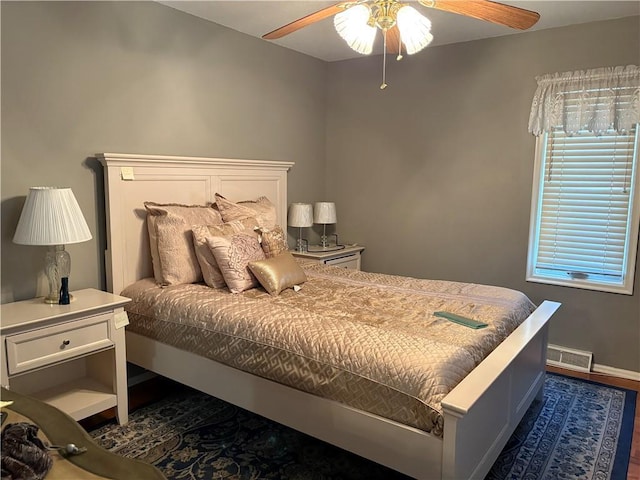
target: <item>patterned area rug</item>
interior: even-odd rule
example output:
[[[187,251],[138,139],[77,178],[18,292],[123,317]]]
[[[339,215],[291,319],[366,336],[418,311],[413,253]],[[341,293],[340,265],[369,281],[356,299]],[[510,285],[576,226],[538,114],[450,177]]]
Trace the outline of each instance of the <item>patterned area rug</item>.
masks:
[[[108,424],[90,432],[98,444],[118,454],[143,460],[155,465],[170,479],[260,479],[323,480],[328,479],[361,480],[396,480],[408,478],[372,462],[193,390],[186,389],[132,413],[126,426]],[[629,460],[636,396],[635,392],[547,373],[544,401],[533,404],[488,475],[487,480],[512,479],[625,479]]]
[[[495,463],[486,480],[514,479],[562,479],[625,480],[627,476],[635,412],[636,392],[553,374],[546,374],[544,401],[532,405]]]

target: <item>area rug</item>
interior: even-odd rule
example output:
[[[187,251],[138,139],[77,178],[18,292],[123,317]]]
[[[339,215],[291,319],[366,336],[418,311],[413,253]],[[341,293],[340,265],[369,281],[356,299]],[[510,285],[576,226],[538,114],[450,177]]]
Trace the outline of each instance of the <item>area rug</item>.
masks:
[[[89,432],[99,445],[121,455],[146,461],[155,465],[170,479],[226,479],[255,480],[259,479],[324,480],[334,479],[355,480],[398,480],[408,478],[379,465],[204,394],[185,388],[160,401],[134,411],[125,426],[108,424]],[[636,392],[548,373],[545,380],[545,394],[542,402],[534,402],[487,477],[487,480],[518,479],[554,479],[621,480],[626,478],[632,437]]]

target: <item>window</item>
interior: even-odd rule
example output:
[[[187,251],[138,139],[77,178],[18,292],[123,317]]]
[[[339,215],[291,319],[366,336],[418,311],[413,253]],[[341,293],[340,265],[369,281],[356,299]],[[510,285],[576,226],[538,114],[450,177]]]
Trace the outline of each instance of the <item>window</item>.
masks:
[[[537,137],[527,270],[527,280],[632,295],[638,244],[640,216],[640,174],[638,170],[638,132],[640,121],[640,66],[629,65],[543,75],[536,78],[538,86],[533,99],[528,130]]]
[[[617,132],[612,129],[596,134],[585,129],[569,135],[558,125],[538,136],[537,141],[527,273],[527,280],[531,281],[612,292],[632,294],[640,215],[640,193],[638,185],[638,123],[627,131]]]

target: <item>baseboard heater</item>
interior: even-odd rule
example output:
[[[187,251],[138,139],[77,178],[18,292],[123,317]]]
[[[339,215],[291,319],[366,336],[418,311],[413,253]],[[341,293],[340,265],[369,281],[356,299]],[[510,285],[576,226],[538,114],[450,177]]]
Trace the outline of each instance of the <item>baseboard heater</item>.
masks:
[[[588,373],[591,369],[593,354],[594,353],[550,344],[549,343],[547,351],[547,364],[550,365]]]

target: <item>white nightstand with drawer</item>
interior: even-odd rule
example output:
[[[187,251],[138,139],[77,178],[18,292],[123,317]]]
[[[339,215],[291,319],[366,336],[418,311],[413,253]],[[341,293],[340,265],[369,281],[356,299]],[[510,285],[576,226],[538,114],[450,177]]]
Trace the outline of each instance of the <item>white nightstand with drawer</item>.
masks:
[[[124,329],[126,318],[123,307],[130,299],[93,289],[87,289],[72,292],[74,300],[70,305],[52,305],[44,303],[42,297],[2,305],[0,331],[3,353],[0,374],[2,386],[37,398],[53,405],[78,420],[115,406],[118,423],[125,424],[128,419],[128,409],[125,340]]]
[[[304,251],[306,252],[291,251],[292,255],[298,257],[312,260],[329,265],[358,270],[361,270],[361,254],[365,247],[358,245],[348,246],[342,249],[330,251]]]

